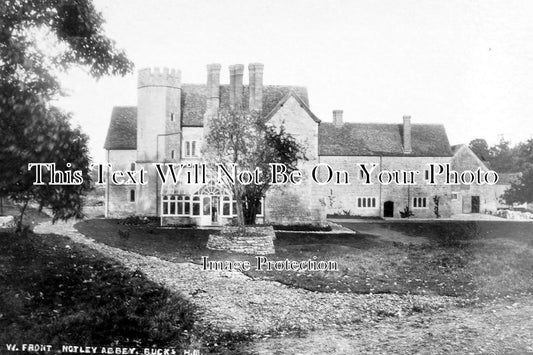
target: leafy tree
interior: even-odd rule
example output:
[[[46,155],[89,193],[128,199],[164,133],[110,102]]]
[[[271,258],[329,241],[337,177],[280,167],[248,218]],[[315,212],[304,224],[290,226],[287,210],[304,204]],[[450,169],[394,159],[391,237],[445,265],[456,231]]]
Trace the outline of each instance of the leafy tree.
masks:
[[[491,169],[492,169],[498,172],[515,172],[519,171],[519,162],[514,150],[510,145],[510,142],[506,140],[502,137],[498,143],[490,148],[490,159]]]
[[[511,182],[511,187],[504,192],[503,198],[507,204],[529,202],[533,202],[533,164],[529,164],[521,175],[517,182]]]
[[[74,169],[86,169],[88,160],[87,139],[78,129],[72,129],[68,123],[69,115],[51,106],[50,102],[61,94],[61,89],[57,76],[58,70],[65,70],[77,64],[88,68],[90,74],[96,78],[111,74],[127,74],[134,66],[103,32],[103,17],[96,10],[91,0],[42,0],[32,1],[8,0],[0,3],[0,131],[2,135],[0,142],[0,197],[8,196],[18,201],[28,201],[33,198],[42,206],[52,207],[55,219],[76,216],[80,213],[79,197],[86,189],[85,183],[76,188],[69,186],[38,188],[29,185],[28,163],[56,163],[58,169],[66,168],[65,164],[69,161]]]
[[[15,150],[7,151],[5,155],[11,155],[10,159],[24,157],[26,162],[39,163],[55,162],[55,169],[64,172],[70,171],[72,175],[78,169],[81,173],[82,183],[77,185],[49,185],[51,178],[51,169],[43,169],[43,184],[35,184],[36,180],[38,167],[29,168],[27,164],[19,167],[18,177],[15,183],[7,186],[7,195],[14,201],[20,204],[20,215],[17,227],[20,231],[22,227],[24,213],[30,201],[36,201],[40,208],[47,207],[53,211],[54,221],[58,219],[81,218],[82,198],[90,185],[90,161],[87,145],[88,137],[77,128],[72,128],[69,122],[70,116],[52,106],[44,117],[37,117],[28,125],[23,122],[25,126],[23,130],[15,130],[11,133],[20,140]],[[61,178],[65,183],[65,176],[61,173]],[[41,135],[42,131],[46,132],[46,136]]]
[[[233,110],[222,109],[215,118],[210,120],[207,128],[206,145],[204,156],[209,164],[222,163],[229,167],[231,163],[236,165],[237,172],[244,170],[252,171],[258,169],[259,184],[242,184],[236,179],[234,185],[226,181],[227,186],[232,192],[236,201],[238,223],[242,226],[246,225],[255,224],[256,215],[259,210],[261,201],[270,187],[271,175],[270,163],[284,163],[288,171],[295,170],[298,161],[305,158],[303,147],[289,134],[285,130],[283,126],[277,128],[267,125],[262,119],[259,113],[255,111]]]
[[[489,161],[490,156],[490,152],[488,144],[486,140],[484,139],[479,138],[472,140],[469,144],[469,148],[483,161]]]
[[[513,151],[518,160],[518,164],[520,167],[520,171],[523,171],[529,165],[533,164],[533,139],[529,139],[525,142],[522,142],[517,145]]]

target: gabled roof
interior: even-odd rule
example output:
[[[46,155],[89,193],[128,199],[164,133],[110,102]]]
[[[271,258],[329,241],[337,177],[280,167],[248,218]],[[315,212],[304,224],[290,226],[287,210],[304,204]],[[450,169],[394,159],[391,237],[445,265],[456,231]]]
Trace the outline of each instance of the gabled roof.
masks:
[[[357,123],[345,123],[341,126],[337,126],[332,123],[322,123],[319,127],[319,136],[318,140],[319,150],[319,155],[324,156],[429,156],[437,157],[452,156],[452,152],[444,126],[435,124],[411,124],[411,141],[412,153],[404,154],[403,143],[403,124]]]
[[[302,100],[302,98],[293,91],[292,90],[286,94],[284,98],[280,100],[274,108],[265,116],[265,120],[267,121],[274,116],[275,113],[285,104],[287,100],[291,97],[295,98],[296,100],[299,104],[308,114],[315,122],[320,123],[320,119],[313,113],[312,112],[308,106],[308,104]]]
[[[464,151],[465,153],[470,155],[473,159],[477,161],[480,167],[487,169],[487,163],[489,163],[482,160],[465,144],[459,144],[457,145],[452,146],[452,150],[454,158],[455,160],[458,156],[460,160],[459,154]]]
[[[110,123],[107,134],[106,140],[104,145],[104,149],[111,150],[122,150],[137,149],[137,108],[133,106],[118,106],[113,108]]]
[[[136,149],[137,144],[136,140],[137,120],[137,108],[133,106],[124,107],[118,106],[113,108],[111,119],[104,148],[109,150],[130,149]],[[181,88],[181,119],[182,127],[203,127],[203,117],[206,110],[207,88],[205,84],[183,84]],[[294,95],[303,107],[310,112],[307,90],[305,87],[293,86],[265,85],[263,88],[263,112],[265,115],[271,112],[276,106],[281,101],[291,93]],[[229,85],[220,85],[220,102],[221,108],[225,108],[229,107]],[[243,87],[243,109],[248,109],[248,98],[249,88],[247,85]]]
[[[453,154],[455,155],[459,150],[461,148],[466,145],[464,144],[459,144],[455,145],[452,145],[451,148]]]
[[[203,117],[206,110],[207,88],[205,84],[182,84],[181,96],[182,118],[181,122],[184,127],[198,126],[199,127],[203,126]],[[266,85],[263,88],[263,113],[267,116],[288,93],[292,92],[296,94],[306,106],[310,106],[306,87],[292,86]],[[220,104],[221,108],[229,108],[230,85],[220,85]],[[243,109],[248,110],[249,94],[249,88],[246,84],[243,88]]]

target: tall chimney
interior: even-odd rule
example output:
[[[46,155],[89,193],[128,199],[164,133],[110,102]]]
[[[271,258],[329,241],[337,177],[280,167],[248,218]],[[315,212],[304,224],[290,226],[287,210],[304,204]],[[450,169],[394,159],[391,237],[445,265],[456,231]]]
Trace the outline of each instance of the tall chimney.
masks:
[[[412,152],[411,139],[411,117],[409,116],[403,116],[403,143],[404,153],[408,154]]]
[[[207,65],[207,107],[206,114],[212,116],[216,116],[218,112],[220,101],[220,95],[219,91],[220,87],[220,75],[221,65],[216,63]]]
[[[339,127],[343,125],[343,110],[333,110],[333,122],[336,127]]]
[[[229,65],[230,77],[230,104],[232,108],[237,110],[242,109],[243,93],[243,79],[244,65],[241,64]]]
[[[253,110],[258,111],[262,111],[263,91],[263,73],[264,65],[260,63],[249,63],[249,108],[251,112]]]

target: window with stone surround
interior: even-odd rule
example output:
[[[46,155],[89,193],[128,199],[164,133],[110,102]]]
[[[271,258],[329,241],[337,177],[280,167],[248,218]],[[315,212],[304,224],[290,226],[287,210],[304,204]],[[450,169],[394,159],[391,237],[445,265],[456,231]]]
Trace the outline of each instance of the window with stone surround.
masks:
[[[427,206],[427,201],[426,197],[414,197],[413,200],[413,208],[426,208]]]
[[[374,197],[358,197],[357,200],[357,207],[360,208],[376,208],[376,198]]]
[[[187,157],[197,157],[199,152],[198,151],[198,145],[199,147],[198,141],[185,141],[185,145],[184,148],[185,152],[184,156]]]

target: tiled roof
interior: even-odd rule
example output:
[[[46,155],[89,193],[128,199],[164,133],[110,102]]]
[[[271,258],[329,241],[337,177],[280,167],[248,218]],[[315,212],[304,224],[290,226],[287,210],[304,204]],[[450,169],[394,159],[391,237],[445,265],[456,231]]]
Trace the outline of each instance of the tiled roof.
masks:
[[[444,156],[453,156],[444,126],[432,124],[411,124],[412,133],[411,138],[412,153],[404,154],[402,133],[403,129],[403,124],[356,123],[344,123],[340,128],[331,123],[321,123],[319,127],[319,155],[326,156],[431,156],[439,157]]]
[[[205,84],[183,84],[181,92],[182,114],[182,126],[203,126],[203,116],[206,110],[207,88]],[[293,92],[309,107],[309,103],[307,91],[306,87],[288,86],[266,85],[263,88],[263,111],[264,115],[268,115],[276,106],[288,93]],[[220,99],[222,108],[229,106],[229,85],[220,85]],[[243,110],[248,108],[249,89],[248,86],[243,86]]]
[[[112,149],[136,149],[136,131],[137,107],[114,107],[104,148],[109,150]],[[203,126],[203,117],[206,109],[207,89],[205,84],[182,84],[181,99],[182,114],[181,121],[183,127],[188,127]],[[296,94],[300,101],[308,107],[309,103],[307,91],[306,87],[290,86],[265,85],[263,88],[263,114],[268,115],[282,99],[290,93]],[[220,85],[221,108],[229,106],[229,85]],[[248,94],[249,90],[248,86],[243,86],[243,108],[248,109]]]
[[[331,123],[319,123],[319,155],[373,156],[377,155],[390,156],[407,156],[403,151],[402,132],[403,128],[402,124],[350,123],[344,123],[340,128]],[[109,150],[128,149],[136,149],[137,107],[114,107],[112,112],[111,119],[104,148]],[[412,124],[412,152],[409,156],[452,156],[452,151],[443,125],[421,124]],[[202,126],[204,113],[206,108],[206,85],[184,84],[182,88],[182,126]],[[309,102],[306,88],[290,86],[264,86],[263,101],[263,112],[267,118],[276,108],[281,101],[293,94],[308,108]],[[229,85],[221,85],[221,106],[226,107],[229,101]],[[243,89],[243,103],[246,109],[248,102],[248,89],[246,85]],[[320,121],[313,115],[316,122]]]
[[[113,108],[113,109],[105,143],[104,145],[104,149],[111,150],[111,149],[118,150],[136,149],[137,143],[137,108],[133,106],[118,106]]]

